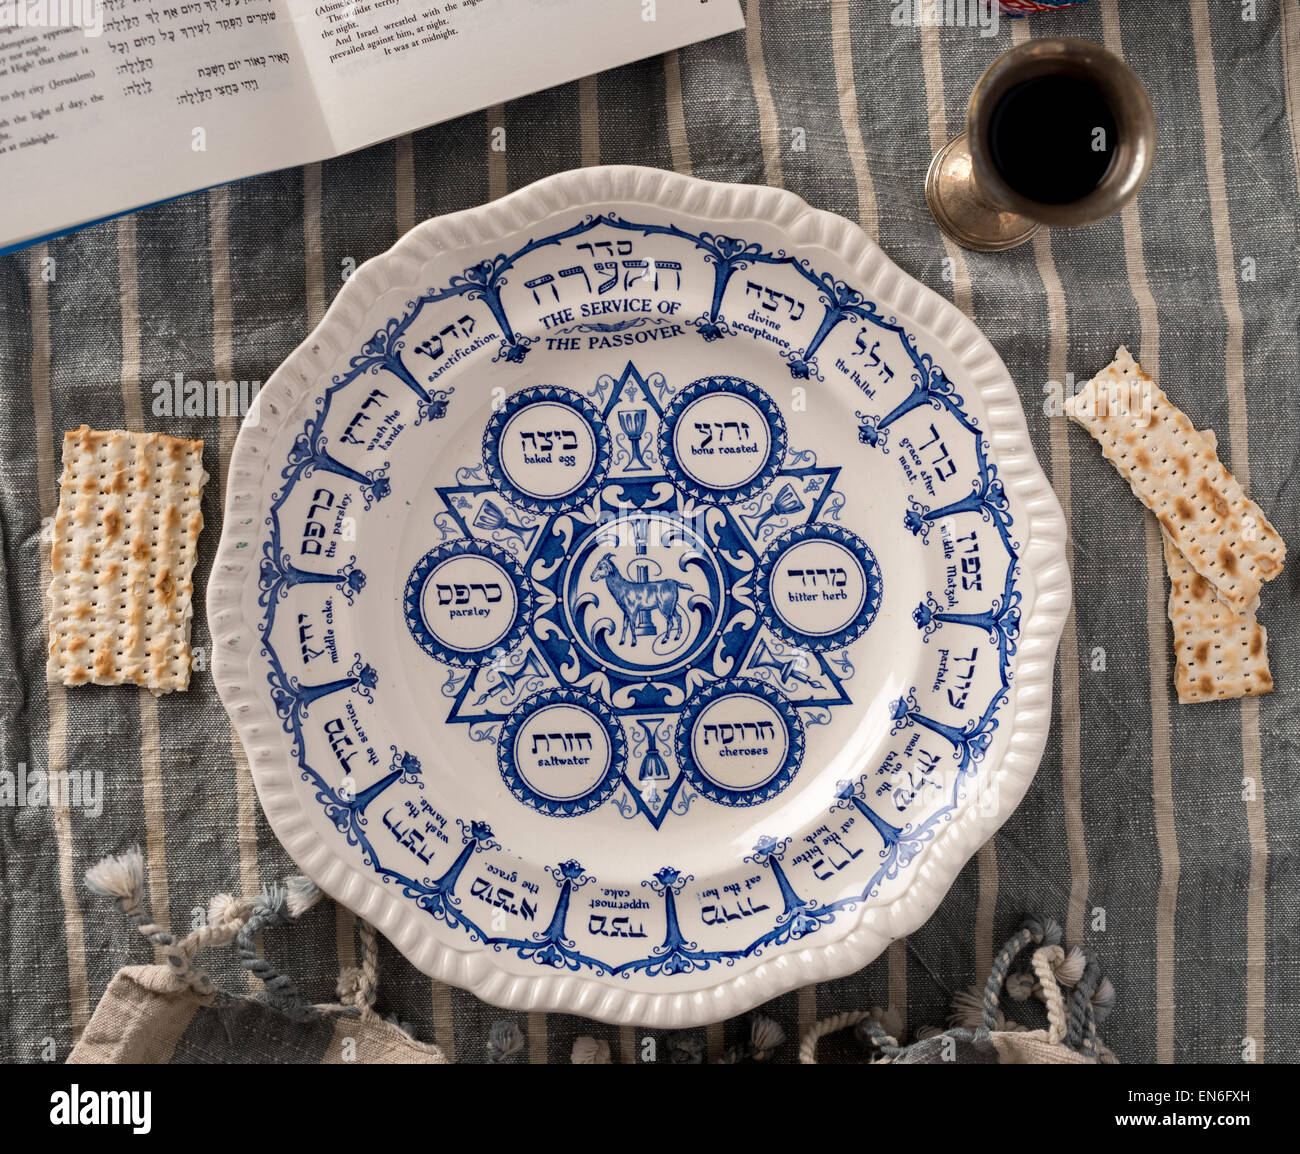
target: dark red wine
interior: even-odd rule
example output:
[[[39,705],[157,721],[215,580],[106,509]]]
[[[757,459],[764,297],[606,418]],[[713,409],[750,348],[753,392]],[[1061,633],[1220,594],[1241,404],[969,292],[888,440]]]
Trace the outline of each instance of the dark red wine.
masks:
[[[994,108],[990,121],[988,142],[992,161],[1007,183],[1022,196],[1044,204],[1064,204],[1080,199],[1096,188],[1110,168],[1117,144],[1115,118],[1097,87],[1083,78],[1066,75],[1047,75],[1025,81],[1009,89]]]

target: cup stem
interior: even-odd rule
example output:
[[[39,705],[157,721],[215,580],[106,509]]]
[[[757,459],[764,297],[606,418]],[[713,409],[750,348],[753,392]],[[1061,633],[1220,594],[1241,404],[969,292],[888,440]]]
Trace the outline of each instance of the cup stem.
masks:
[[[1041,226],[1028,217],[1000,208],[982,194],[974,175],[968,133],[962,132],[936,153],[928,170],[925,185],[926,203],[943,233],[961,246],[975,251],[1003,251],[1029,241]]]

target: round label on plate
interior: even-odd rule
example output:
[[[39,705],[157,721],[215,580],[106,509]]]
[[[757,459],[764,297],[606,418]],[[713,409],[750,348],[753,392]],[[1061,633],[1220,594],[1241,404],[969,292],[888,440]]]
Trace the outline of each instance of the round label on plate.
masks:
[[[761,412],[748,398],[728,390],[701,395],[684,408],[673,429],[673,449],[681,470],[702,486],[718,490],[731,490],[748,483],[763,470],[770,450],[771,433]]]
[[[477,541],[458,541],[431,551],[422,558],[408,578],[404,601],[406,622],[415,641],[434,658],[459,666],[475,665],[513,646],[523,633],[530,594],[521,569],[509,554],[495,545]]]
[[[603,803],[620,780],[625,742],[619,721],[601,701],[577,691],[552,690],[532,698],[507,719],[498,748],[499,768],[507,785],[518,800],[550,816],[573,816],[587,812]]]
[[[803,726],[796,711],[782,694],[758,681],[736,680],[713,685],[689,701],[678,725],[677,750],[686,779],[703,795],[726,806],[749,806],[770,800],[786,787],[800,768],[804,746]]]
[[[590,476],[596,456],[596,438],[592,427],[569,405],[551,402],[538,402],[519,409],[504,425],[500,439],[500,456],[502,471],[514,486],[524,493],[542,500],[553,500],[567,496],[577,490]]]
[[[694,382],[680,393],[664,416],[659,449],[670,477],[696,498],[727,505],[743,500],[765,488],[781,464],[786,448],[785,423],[778,408],[761,388],[740,378],[714,377]]]
[[[483,454],[485,467],[495,486],[506,499],[531,511],[558,512],[578,507],[590,499],[604,479],[609,457],[608,435],[596,411],[583,398],[569,390],[547,386],[527,389],[510,398],[489,423],[484,435]]]
[[[867,575],[861,562],[852,551],[838,542],[821,539],[813,539],[796,543],[782,555],[774,567],[770,587],[773,610],[793,629],[808,636],[825,636],[836,633],[848,626],[861,610],[867,594]]]
[[[855,641],[870,625],[879,608],[882,591],[881,573],[871,550],[853,534],[837,526],[821,523],[802,526],[783,534],[767,549],[759,566],[757,585],[764,620],[780,637],[815,650],[837,648]]]

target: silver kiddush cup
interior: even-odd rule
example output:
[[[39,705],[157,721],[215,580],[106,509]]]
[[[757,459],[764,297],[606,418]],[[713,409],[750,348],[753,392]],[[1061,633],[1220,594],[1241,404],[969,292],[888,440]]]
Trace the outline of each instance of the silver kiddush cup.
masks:
[[[1118,57],[1094,42],[1068,38],[1030,41],[1015,47],[994,61],[976,85],[969,102],[966,131],[951,141],[932,158],[924,190],[928,207],[943,232],[965,248],[986,251],[1009,249],[1030,240],[1040,226],[1069,227],[1093,224],[1119,211],[1137,195],[1153,164],[1156,139],[1155,117],[1148,94],[1134,71]],[[1048,77],[1063,76],[1079,79],[1094,87],[1114,118],[1115,130],[1114,154],[1104,175],[1092,190],[1078,198],[1058,204],[1028,199],[1009,184],[993,162],[990,134],[996,108],[1007,94],[1021,84]]]

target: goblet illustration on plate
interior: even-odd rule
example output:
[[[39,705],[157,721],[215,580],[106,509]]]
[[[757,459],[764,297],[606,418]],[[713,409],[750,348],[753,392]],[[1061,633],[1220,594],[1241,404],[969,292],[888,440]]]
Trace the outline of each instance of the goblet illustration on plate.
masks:
[[[511,533],[520,539],[524,548],[528,549],[540,526],[536,525],[529,527],[510,521],[500,507],[490,499],[483,503],[473,523],[475,528],[491,531],[500,529]]]
[[[647,471],[652,467],[644,460],[641,447],[647,421],[647,410],[643,408],[625,409],[619,412],[619,422],[623,432],[629,437],[631,459],[626,469],[629,473]]]
[[[790,515],[802,511],[805,507],[803,500],[790,483],[784,483],[774,496],[772,504],[767,511],[757,515],[741,516],[741,520],[756,542],[759,538],[759,533],[763,525],[771,518],[778,515]]]

